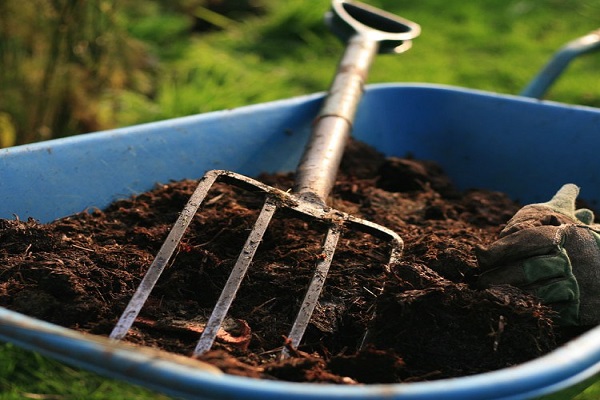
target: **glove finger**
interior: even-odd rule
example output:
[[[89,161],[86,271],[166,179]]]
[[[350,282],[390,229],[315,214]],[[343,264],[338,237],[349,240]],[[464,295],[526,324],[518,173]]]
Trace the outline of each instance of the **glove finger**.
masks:
[[[530,204],[519,210],[507,224],[500,236],[504,236],[509,235],[517,231],[542,225],[558,225],[566,223],[578,223],[575,208],[576,199],[579,193],[579,187],[573,184],[564,184],[557,192],[550,201],[543,203]],[[586,219],[590,215],[581,215]]]
[[[569,258],[564,250],[560,250],[554,254],[530,258],[523,261],[523,274],[526,282],[536,286],[549,286],[551,281],[557,281],[561,282],[571,278],[575,279],[573,276],[572,267]],[[567,286],[571,287],[573,283],[569,283]],[[574,284],[577,288],[577,283],[575,280]],[[539,297],[546,299],[545,295]]]
[[[555,253],[562,241],[562,230],[554,226],[539,226],[534,228],[525,229],[499,239],[486,248],[482,247],[476,248],[475,252],[480,266],[483,270],[502,265],[513,264],[518,261],[526,258]]]
[[[574,276],[570,275],[564,279],[555,281],[541,285],[536,285],[524,290],[537,297],[541,301],[552,308],[557,314],[554,320],[558,325],[565,326],[575,326],[579,325],[581,321],[580,314],[580,297],[578,283]]]
[[[556,249],[554,254],[531,257],[519,260],[511,264],[500,265],[496,267],[483,272],[478,279],[478,284],[483,287],[488,287],[492,285],[509,284],[523,289],[533,293],[539,289],[548,285],[570,279],[573,276],[570,263],[568,258],[564,251],[556,251]],[[551,301],[561,301],[570,300],[566,295]],[[566,285],[569,289],[566,291],[571,291],[571,285]],[[548,289],[550,294],[554,293]],[[547,297],[538,296],[545,299]]]
[[[552,198],[551,200],[543,204],[549,207],[558,212],[562,213],[566,215],[573,215],[575,208],[575,203],[580,191],[579,187],[574,184],[569,183],[562,186]]]
[[[594,212],[590,210],[585,208],[583,208],[575,211],[575,215],[578,220],[582,223],[588,225],[592,224],[595,218]]]
[[[572,276],[567,279],[561,281],[557,281],[537,288],[532,293],[546,304],[550,306],[558,314],[554,321],[561,326],[575,326],[579,325],[581,321],[580,314],[580,306],[578,285],[575,277]]]
[[[558,313],[555,320],[561,326],[577,326],[580,322],[580,314],[579,287],[576,279],[572,274],[570,262],[565,252],[561,252],[554,256],[541,256],[525,260],[521,263],[497,268],[486,272],[479,277],[478,284],[484,287],[502,284],[509,284],[517,287],[537,297],[540,301],[549,306]]]
[[[529,205],[524,207],[515,214],[508,222],[506,226],[501,232],[499,237],[504,237],[519,231],[546,225],[557,226],[564,224],[570,224],[577,223],[575,216],[571,217],[555,211],[546,206],[537,204],[535,205]]]
[[[530,292],[540,299],[543,299],[544,304],[567,303],[574,303],[579,304],[579,291],[576,279],[572,274],[564,279],[541,285],[535,285],[536,287],[531,290],[526,290]]]

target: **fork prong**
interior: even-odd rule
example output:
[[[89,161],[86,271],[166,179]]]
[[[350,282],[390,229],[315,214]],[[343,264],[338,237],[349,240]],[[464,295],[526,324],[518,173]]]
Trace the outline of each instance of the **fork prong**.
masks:
[[[251,232],[250,233],[229,277],[208,321],[193,353],[196,356],[203,354],[211,348],[226,315],[234,299],[243,279],[268,226],[277,208],[277,206],[270,196],[267,196],[260,213]]]
[[[220,175],[220,171],[213,170],[205,174],[185,206],[161,247],[159,251],[128,304],[117,323],[110,334],[111,339],[119,340],[125,337],[135,320],[174,252],[180,242],[182,237],[208,192],[211,187]]]
[[[302,304],[289,334],[288,338],[292,347],[298,347],[307,327],[309,321],[313,313],[324,285],[335,251],[340,234],[340,227],[337,225],[331,225],[328,230],[324,242],[321,255],[316,264],[315,272],[310,282]],[[289,357],[288,349],[285,346],[282,351],[282,357]]]

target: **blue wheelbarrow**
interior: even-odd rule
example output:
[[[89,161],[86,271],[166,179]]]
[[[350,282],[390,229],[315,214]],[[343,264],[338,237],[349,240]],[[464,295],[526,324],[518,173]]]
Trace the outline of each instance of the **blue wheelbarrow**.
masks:
[[[410,154],[417,158],[437,161],[460,189],[478,187],[504,192],[523,203],[545,201],[563,184],[570,181],[582,187],[582,198],[594,207],[600,202],[600,178],[596,172],[600,133],[600,109],[545,101],[537,99],[575,56],[599,47],[600,35],[594,33],[565,45],[519,97],[440,85],[418,84],[382,84],[366,86],[359,106],[352,116],[354,137],[388,155],[401,156]],[[312,135],[314,120],[331,97],[319,93],[295,98],[50,141],[0,150],[0,218],[31,216],[44,223],[92,207],[102,208],[119,199],[150,190],[157,182],[199,178],[208,170],[230,170],[251,176],[264,172],[293,171],[303,156],[301,149]],[[353,386],[266,381],[228,375],[201,361],[149,348],[129,345],[112,339],[81,333],[0,308],[0,339],[88,370],[184,398],[219,399],[225,398],[256,399],[278,398],[291,399],[510,399],[567,398],[581,391],[600,377],[600,326],[591,330],[543,357],[506,369],[466,377],[426,382]],[[565,154],[577,154],[559,168],[552,162]],[[409,41],[401,38],[397,44],[406,49]],[[340,34],[347,34],[343,25]]]

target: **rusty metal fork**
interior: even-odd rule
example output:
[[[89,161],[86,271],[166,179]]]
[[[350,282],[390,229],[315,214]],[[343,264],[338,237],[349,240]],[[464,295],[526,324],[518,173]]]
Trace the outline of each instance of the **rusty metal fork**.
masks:
[[[390,246],[387,268],[400,257],[403,247],[403,241],[396,233],[387,228],[328,207],[325,203],[334,185],[345,146],[349,138],[355,114],[373,58],[378,53],[402,53],[411,47],[411,40],[421,34],[419,25],[402,18],[358,2],[346,0],[334,0],[326,19],[329,26],[337,35],[347,42],[347,46],[330,89],[314,125],[312,133],[296,171],[295,185],[291,194],[231,171],[215,170],[207,172],[200,181],[112,332],[110,338],[121,339],[126,335],[179,243],[188,226],[213,184],[218,181],[252,191],[264,193],[265,199],[262,208],[195,348],[194,355],[201,355],[210,349],[276,210],[284,208],[302,217],[322,221],[329,227],[323,241],[322,254],[315,267],[315,271],[288,337],[290,345],[295,347],[299,345],[316,306],[330,267],[340,235],[344,229],[358,230],[386,241]],[[284,347],[283,356],[289,355]]]

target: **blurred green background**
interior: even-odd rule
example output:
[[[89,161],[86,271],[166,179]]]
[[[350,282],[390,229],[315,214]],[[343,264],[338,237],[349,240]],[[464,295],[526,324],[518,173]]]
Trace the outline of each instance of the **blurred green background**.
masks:
[[[328,0],[154,0],[1,0],[0,5],[0,147],[4,147],[273,100],[325,90],[333,75],[343,46],[323,25],[323,15],[329,7]],[[496,0],[452,2],[445,0],[368,0],[369,4],[389,10],[422,25],[422,33],[410,51],[398,56],[387,55],[376,58],[368,82],[421,82],[445,84],[517,95],[563,44],[600,27],[600,0]],[[165,398],[160,395],[84,372],[5,344],[0,349],[0,399],[72,399]],[[600,52],[579,57],[547,94],[548,99],[569,103],[600,107]],[[578,396],[578,400],[600,399],[600,383]]]
[[[329,7],[329,1],[215,0],[136,1],[132,0],[3,0],[0,5],[0,148],[19,144],[283,98],[327,89],[343,45],[328,32],[322,21],[323,14]],[[422,25],[423,32],[409,52],[399,56],[377,57],[369,82],[430,82],[517,94],[561,45],[600,26],[600,0],[487,0],[483,2],[372,0],[371,4],[399,14]],[[571,103],[600,106],[600,80],[597,75],[599,56],[587,55],[575,61],[549,94],[549,98]]]

